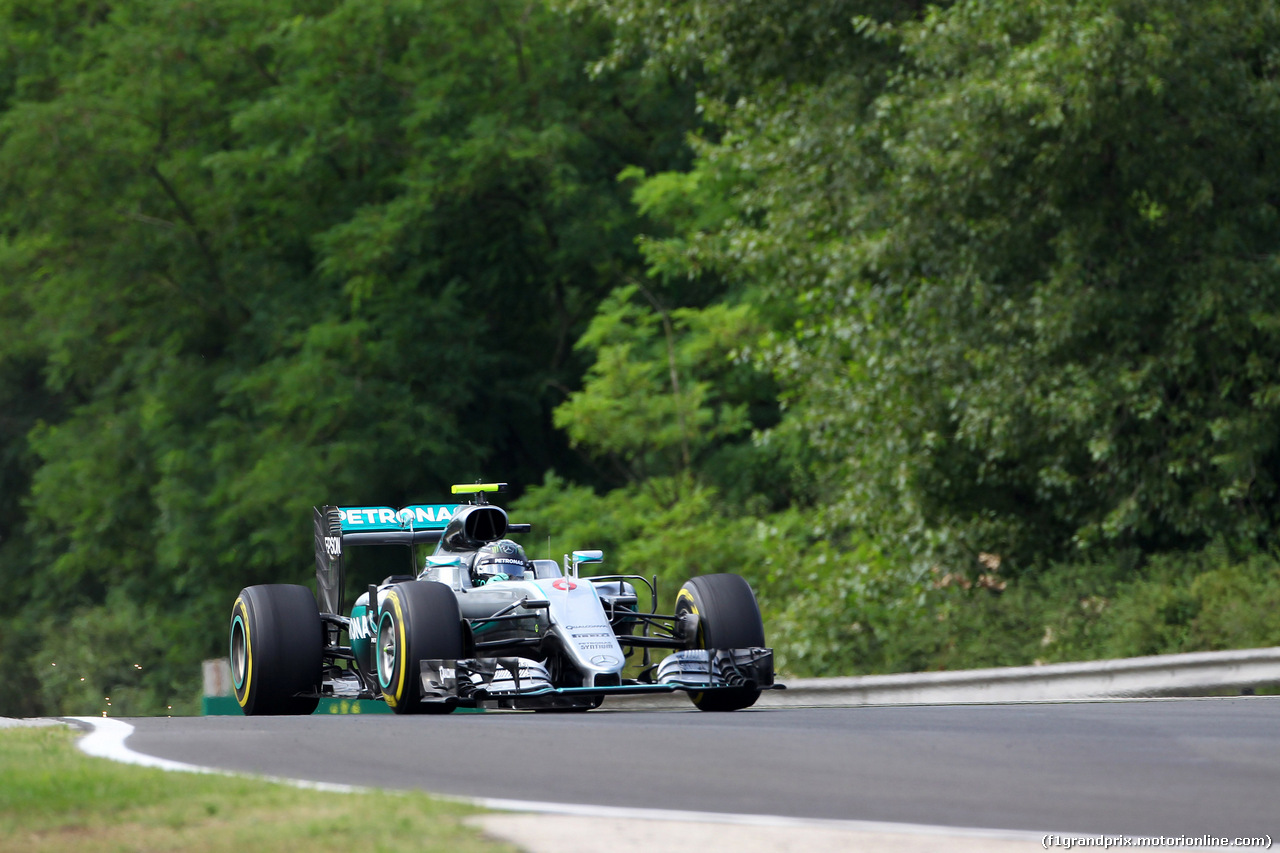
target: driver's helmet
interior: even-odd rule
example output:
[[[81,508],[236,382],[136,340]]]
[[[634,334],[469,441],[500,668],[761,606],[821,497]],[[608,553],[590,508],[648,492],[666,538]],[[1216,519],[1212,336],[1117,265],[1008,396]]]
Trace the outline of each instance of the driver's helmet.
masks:
[[[521,579],[530,565],[529,561],[522,547],[514,541],[503,539],[485,545],[477,551],[472,565],[471,574],[473,585],[479,586],[494,580]]]

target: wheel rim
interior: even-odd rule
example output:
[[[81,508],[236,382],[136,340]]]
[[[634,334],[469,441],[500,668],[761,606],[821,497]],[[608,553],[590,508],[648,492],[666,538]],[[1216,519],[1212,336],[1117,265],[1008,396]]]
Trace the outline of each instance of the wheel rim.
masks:
[[[385,689],[389,689],[392,683],[396,665],[397,651],[395,625],[390,612],[384,612],[379,621],[376,641],[377,647],[377,667],[380,686]]]
[[[682,588],[677,595],[676,614],[678,618],[689,612],[699,617],[697,631],[691,648],[705,649],[706,647],[701,615],[691,592],[686,588]]]
[[[682,588],[677,595],[677,601],[676,614],[678,618],[690,612],[699,617],[698,627],[692,648],[705,649],[705,640],[701,617],[692,594],[687,588]],[[706,692],[689,693],[692,702],[696,705],[702,702]]]
[[[238,690],[245,686],[248,667],[248,648],[247,633],[241,616],[238,612],[233,618],[231,636],[230,661],[234,687]]]

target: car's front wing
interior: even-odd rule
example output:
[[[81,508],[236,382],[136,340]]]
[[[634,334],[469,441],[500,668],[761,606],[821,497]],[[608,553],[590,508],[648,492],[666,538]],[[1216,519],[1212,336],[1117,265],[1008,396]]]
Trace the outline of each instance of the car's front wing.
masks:
[[[669,655],[656,668],[651,680],[619,679],[613,684],[597,682],[591,686],[555,686],[545,666],[538,662],[523,658],[481,658],[466,660],[423,659],[420,666],[423,702],[440,702],[466,707],[488,706],[513,709],[570,708],[596,707],[605,696],[684,692],[701,694],[720,691],[782,689],[774,680],[773,651],[765,648],[686,650]]]

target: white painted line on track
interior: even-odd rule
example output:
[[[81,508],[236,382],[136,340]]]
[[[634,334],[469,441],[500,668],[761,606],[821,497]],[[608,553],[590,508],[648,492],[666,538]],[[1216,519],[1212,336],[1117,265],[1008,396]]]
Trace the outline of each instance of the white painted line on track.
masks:
[[[133,732],[135,727],[118,719],[90,717],[63,717],[91,727],[90,732],[77,741],[80,750],[91,756],[104,758],[124,763],[172,771],[259,778],[269,781],[304,788],[337,793],[351,793],[369,790],[355,786],[242,773],[170,760],[134,751],[125,745],[125,741]]]
[[[749,827],[818,828],[847,831],[976,838],[1000,840],[1041,842],[1045,834],[1023,831],[870,821],[792,817],[778,815],[725,813],[567,804],[485,798],[475,798],[467,801],[493,810],[542,813],[552,815],[729,824]]]
[[[110,718],[68,717],[68,719],[90,726],[91,730],[78,741],[78,748],[87,755],[104,758],[124,763],[173,771],[204,773],[217,773],[212,769],[135,752],[124,745],[125,740],[133,733],[135,727],[122,721]]]
[[[1040,843],[1046,833],[1022,831],[874,821],[803,818],[776,815],[744,814],[606,806],[490,798],[469,798],[432,794],[442,799],[471,804],[492,810],[562,816],[726,824],[750,827],[805,828],[840,830],[853,832],[999,840]],[[365,787],[238,772],[180,762],[149,755],[132,750],[124,744],[135,727],[119,719],[91,717],[65,717],[91,729],[78,742],[79,749],[89,755],[124,763],[172,771],[248,777],[309,789],[340,793],[355,793],[373,790]]]

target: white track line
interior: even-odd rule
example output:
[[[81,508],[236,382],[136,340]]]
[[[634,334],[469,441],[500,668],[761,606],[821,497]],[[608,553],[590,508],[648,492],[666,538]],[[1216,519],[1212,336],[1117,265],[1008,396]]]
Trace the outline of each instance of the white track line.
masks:
[[[135,751],[125,745],[125,741],[134,732],[134,726],[117,719],[92,717],[69,717],[65,718],[91,727],[91,731],[77,742],[80,750],[91,756],[105,758],[119,762],[173,771],[235,776],[249,776],[302,788],[341,793],[351,793],[369,790],[355,786],[252,774],[243,774],[225,770],[180,762],[149,755]]]
[[[777,815],[761,815],[566,804],[483,798],[473,798],[466,801],[494,810],[538,813],[552,815],[709,823],[764,827],[804,827],[872,833],[892,833],[912,835],[962,837],[1000,840],[1041,842],[1046,834],[1023,831],[855,820],[800,818]]]
[[[798,818],[778,815],[761,815],[620,807],[489,798],[474,798],[445,796],[441,799],[468,803],[492,810],[568,816],[712,823],[766,827],[808,827],[871,833],[885,833],[1041,842],[1046,834],[1023,831],[870,821]],[[353,793],[373,790],[364,787],[253,774],[245,774],[170,760],[134,751],[124,744],[135,727],[119,719],[91,717],[64,717],[91,728],[78,742],[79,749],[89,755],[124,763],[175,771],[252,777],[303,788],[340,793]]]

